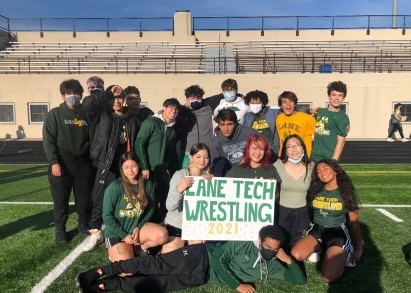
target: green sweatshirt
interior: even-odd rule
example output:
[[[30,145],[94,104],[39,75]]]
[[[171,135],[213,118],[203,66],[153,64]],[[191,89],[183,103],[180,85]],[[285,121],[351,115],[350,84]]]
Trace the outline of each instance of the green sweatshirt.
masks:
[[[260,256],[259,250],[255,243],[251,241],[229,241],[220,246],[206,243],[210,259],[210,278],[208,283],[226,283],[231,289],[236,289],[241,283],[252,282],[262,279],[277,279],[286,281],[293,284],[303,284],[307,282],[304,273],[294,260],[289,266],[275,259],[265,262]],[[266,264],[267,269],[264,269]]]
[[[172,161],[176,159],[175,146],[175,140],[176,140],[174,128],[170,125],[166,125],[161,115],[156,115],[146,119],[142,124],[135,142],[135,151],[141,162],[142,170],[154,170],[159,167],[162,168],[169,169]]]
[[[122,183],[121,178],[118,178],[108,186],[104,193],[103,206],[103,211],[102,215],[105,226],[104,234],[106,238],[113,238],[118,237],[122,239],[131,234],[135,227],[140,228],[151,219],[154,212],[154,188],[152,182],[148,181],[145,182],[145,190],[146,196],[149,200],[149,204],[146,209],[143,210],[137,202],[134,208],[127,200],[124,194],[124,189]]]
[[[68,108],[66,104],[62,103],[59,107],[54,108],[48,113],[43,126],[43,145],[47,159],[51,165],[59,163],[59,159],[63,159],[66,161],[74,161],[77,157],[89,158],[89,128],[86,121],[76,118],[75,113],[72,109]]]

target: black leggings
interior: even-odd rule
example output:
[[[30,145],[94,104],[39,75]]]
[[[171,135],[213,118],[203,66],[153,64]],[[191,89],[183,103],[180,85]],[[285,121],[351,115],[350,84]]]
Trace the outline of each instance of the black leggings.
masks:
[[[208,281],[209,261],[207,249],[204,244],[196,244],[187,246],[165,254],[143,256],[113,263],[102,268],[105,275],[115,275],[102,280],[105,286],[106,290],[113,291],[119,290],[131,292],[166,292],[175,291],[202,285]],[[133,275],[128,277],[118,277],[122,273],[133,273]]]
[[[402,138],[404,138],[403,131],[403,129],[401,123],[395,123],[397,124],[392,124],[392,128],[390,134],[389,132],[388,138],[391,138],[396,131],[398,130],[401,137]]]

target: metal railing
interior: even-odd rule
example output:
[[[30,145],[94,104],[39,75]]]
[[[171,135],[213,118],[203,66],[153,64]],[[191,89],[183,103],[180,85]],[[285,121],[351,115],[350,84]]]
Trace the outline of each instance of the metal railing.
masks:
[[[0,15],[0,28],[9,32],[29,31],[40,32],[64,31],[79,32],[91,31],[92,32],[101,32],[130,31],[142,32],[153,31],[174,31],[174,17],[132,18],[8,18]]]
[[[249,16],[199,17],[193,17],[193,34],[196,31],[216,31],[255,30],[263,32],[266,30],[297,30],[315,29],[319,30],[326,29],[332,30],[341,29],[392,29],[399,28],[404,30],[411,28],[411,15],[396,15],[397,24],[393,26],[392,21],[393,15],[343,15],[339,16]],[[0,29],[10,32],[27,31],[36,31],[40,32],[53,31],[70,31],[74,32],[87,31],[104,31],[108,32],[121,31],[174,31],[174,17],[134,18],[10,18],[0,15]]]
[[[251,31],[261,31],[262,33],[267,30],[305,30],[309,29],[320,30],[329,30],[333,31],[337,29],[367,29],[368,31],[372,29],[393,29],[400,28],[404,30],[411,27],[411,15],[397,15],[396,17],[400,25],[392,26],[392,15],[343,15],[341,16],[263,16],[239,17],[235,16],[231,17],[193,17],[193,34],[197,31],[226,31],[228,36],[230,31],[246,30]]]

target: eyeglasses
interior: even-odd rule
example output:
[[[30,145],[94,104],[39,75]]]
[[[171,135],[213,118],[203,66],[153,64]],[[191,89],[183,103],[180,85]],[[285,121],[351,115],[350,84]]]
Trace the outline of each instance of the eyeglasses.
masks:
[[[294,145],[290,145],[286,146],[286,149],[289,150],[300,148],[303,146],[300,144],[296,144]]]

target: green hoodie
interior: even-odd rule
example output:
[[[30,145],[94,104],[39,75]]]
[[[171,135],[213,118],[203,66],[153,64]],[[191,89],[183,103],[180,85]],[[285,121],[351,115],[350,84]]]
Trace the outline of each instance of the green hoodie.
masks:
[[[81,157],[85,159],[89,159],[89,127],[85,120],[78,118],[73,110],[67,107],[66,103],[61,103],[59,107],[54,108],[48,113],[43,125],[43,145],[47,159],[51,165],[61,163],[59,160],[63,160],[67,162],[75,162],[77,158]]]
[[[171,162],[176,159],[175,147],[176,135],[173,127],[174,123],[167,125],[161,115],[155,115],[148,118],[142,123],[135,142],[135,151],[141,162],[141,166],[142,170],[150,170],[154,171],[159,168],[164,169],[168,169],[171,167],[178,167],[176,166],[171,166]]]
[[[304,273],[294,260],[289,266],[275,259],[268,261],[264,261],[261,257],[256,243],[249,241],[229,241],[220,246],[206,243],[209,252],[210,264],[210,278],[208,283],[226,283],[230,288],[235,289],[242,283],[253,282],[262,279],[277,279],[286,281],[293,284],[303,284],[307,282]]]

